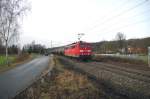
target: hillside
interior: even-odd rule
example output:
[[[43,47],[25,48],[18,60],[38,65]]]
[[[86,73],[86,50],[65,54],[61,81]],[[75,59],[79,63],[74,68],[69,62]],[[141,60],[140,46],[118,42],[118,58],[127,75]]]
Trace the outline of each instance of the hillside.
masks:
[[[100,42],[92,43],[93,51],[96,53],[113,53],[120,52],[120,50],[118,46],[118,41],[102,41]],[[128,48],[132,48],[133,50],[137,52],[137,50],[141,50],[141,53],[146,53],[147,51],[147,47],[150,46],[150,37],[146,37],[148,38],[133,39],[131,39],[125,40],[124,45],[124,49],[128,50]]]

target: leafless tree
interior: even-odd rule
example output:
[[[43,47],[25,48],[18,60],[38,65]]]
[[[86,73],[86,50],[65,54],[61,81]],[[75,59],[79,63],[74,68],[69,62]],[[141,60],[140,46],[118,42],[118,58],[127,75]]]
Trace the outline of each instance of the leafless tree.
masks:
[[[2,46],[2,41],[0,37],[0,46]]]
[[[11,41],[11,44],[13,40],[16,39],[17,39],[19,32],[19,20],[25,13],[25,12],[29,10],[29,8],[28,3],[24,0],[0,0],[0,37],[4,43],[5,45],[7,65],[8,63],[8,47]]]
[[[125,34],[120,32],[119,32],[116,34],[116,38],[118,46],[120,50],[123,50],[123,47],[125,50],[126,41],[125,43],[126,38]]]

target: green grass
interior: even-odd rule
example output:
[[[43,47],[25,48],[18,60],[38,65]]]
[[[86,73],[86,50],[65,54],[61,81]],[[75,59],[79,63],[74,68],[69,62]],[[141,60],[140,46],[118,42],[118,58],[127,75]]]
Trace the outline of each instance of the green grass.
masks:
[[[27,54],[22,54],[18,56],[19,55],[9,55],[8,60],[9,58],[9,65],[5,64],[7,63],[5,55],[0,55],[0,72],[2,72],[10,69],[13,68],[19,64],[21,64],[25,62],[29,61],[39,56],[38,54],[30,54],[32,55],[25,53]]]
[[[6,65],[6,57],[4,55],[0,55],[0,66]],[[12,55],[8,57],[9,61],[9,63],[11,63],[15,60],[16,56],[14,55]]]

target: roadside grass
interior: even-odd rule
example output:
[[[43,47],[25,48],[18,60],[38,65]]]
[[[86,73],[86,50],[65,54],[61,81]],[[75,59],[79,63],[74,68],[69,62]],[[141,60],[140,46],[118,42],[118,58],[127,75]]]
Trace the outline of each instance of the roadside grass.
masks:
[[[23,63],[28,61],[36,57],[37,57],[37,55],[31,54],[30,54],[24,53],[26,54],[22,54],[18,56],[19,55],[11,55],[8,57],[9,61],[9,63],[7,66],[6,61],[6,57],[4,55],[0,55],[0,72],[3,72],[10,69],[15,67],[20,64],[24,64]]]
[[[4,55],[0,55],[0,66],[6,65],[6,57]],[[10,55],[8,58],[10,63],[14,62],[15,58],[16,60],[16,55]]]
[[[49,91],[53,93],[53,92],[57,94],[54,96],[50,93],[52,95],[50,99],[52,98],[57,99],[61,99],[59,98],[64,99],[100,99],[105,97],[103,92],[95,86],[93,82],[90,80],[89,80],[87,76],[73,70],[68,69],[67,70],[66,65],[62,64],[57,58],[57,57],[54,58],[55,64],[56,64],[54,69],[56,70],[54,71],[57,71],[56,75],[54,79],[54,85],[56,88],[55,90]]]

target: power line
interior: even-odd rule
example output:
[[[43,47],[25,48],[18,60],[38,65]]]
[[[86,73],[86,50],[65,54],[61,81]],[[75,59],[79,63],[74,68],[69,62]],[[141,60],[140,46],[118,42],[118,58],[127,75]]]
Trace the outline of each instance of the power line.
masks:
[[[123,11],[120,13],[109,18],[101,23],[102,24],[104,25],[106,23],[115,19],[115,18],[120,16],[138,7],[144,4],[150,0],[143,0],[145,1],[141,2],[134,6],[130,8],[125,10],[126,11]],[[94,26],[96,27],[92,27],[94,28],[89,31],[93,30],[93,29],[98,27],[99,25]]]
[[[148,13],[149,10],[150,12],[150,9],[149,9],[145,11],[139,14],[139,13],[132,16],[131,15],[131,19],[133,16],[135,18],[136,17],[143,16],[143,14]],[[118,21],[114,23],[109,25],[110,26],[108,26],[99,30],[103,31],[108,30],[108,27],[111,26],[115,26],[115,24],[119,25],[116,23],[120,23],[120,21]],[[123,20],[129,18],[128,16],[127,18],[121,19]]]
[[[112,29],[111,31],[113,31],[117,29],[120,30],[118,29],[129,27],[127,26],[135,25],[140,23],[149,22],[150,18],[147,19],[138,21],[137,21],[133,23],[127,24],[123,26],[116,28]],[[110,30],[108,32],[104,32],[106,33],[110,32]]]
[[[126,0],[128,1],[124,2],[120,5],[118,5],[120,6],[106,13],[105,16],[104,16],[101,18],[97,20],[96,21],[96,22],[102,20],[102,19],[106,19],[109,14],[109,12],[112,12],[118,10],[119,7],[119,10],[125,5],[129,3],[130,0]],[[96,25],[100,25],[98,24],[96,24],[93,28],[98,26]]]

